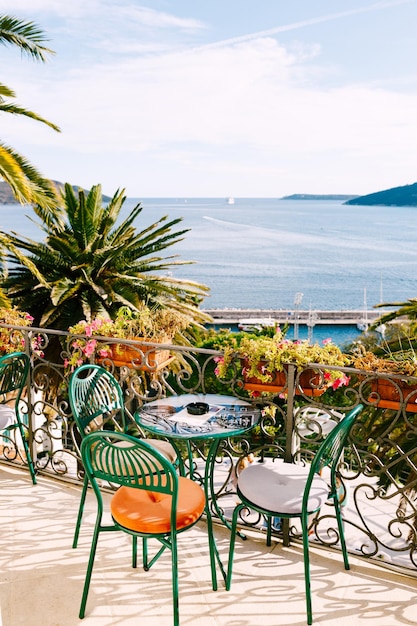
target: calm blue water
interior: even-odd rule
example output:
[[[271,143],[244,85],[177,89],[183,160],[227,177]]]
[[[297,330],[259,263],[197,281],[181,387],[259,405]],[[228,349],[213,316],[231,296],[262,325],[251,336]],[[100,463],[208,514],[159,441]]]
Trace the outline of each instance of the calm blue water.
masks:
[[[302,340],[310,339],[313,342],[321,343],[322,341],[330,338],[333,342],[341,347],[350,343],[360,337],[361,334],[356,325],[331,325],[321,324],[313,327],[311,335],[309,335],[308,328],[307,326],[301,324],[298,328],[298,338]],[[291,325],[286,336],[289,340],[294,338],[294,329]],[[238,326],[236,325],[225,326],[232,331],[238,332]],[[213,327],[218,329],[226,327],[224,326],[214,324]]]
[[[295,293],[303,292],[302,309],[363,309],[365,287],[369,308],[382,301],[397,301],[417,296],[416,272],[417,268],[417,207],[374,207],[352,206],[330,201],[299,201],[264,199],[236,199],[235,205],[227,205],[224,199],[215,199],[163,201],[143,199],[144,219],[167,213],[171,217],[183,216],[183,225],[192,229],[175,249],[183,258],[197,261],[196,265],[176,270],[174,274],[188,277],[211,286],[211,295],[206,302],[207,307],[293,308]]]
[[[363,309],[365,289],[369,309],[379,302],[401,301],[417,296],[417,248],[416,244],[417,207],[380,207],[348,206],[336,201],[302,201],[271,199],[236,199],[234,205],[228,205],[224,199],[145,199],[141,200],[144,209],[136,225],[139,231],[163,215],[183,218],[182,227],[191,229],[180,243],[169,250],[169,254],[178,254],[183,259],[197,262],[174,270],[173,275],[187,278],[209,285],[212,294],[204,301],[204,308],[230,307],[241,308],[293,308],[295,293],[303,293],[300,309]],[[38,240],[43,235],[25,215],[30,215],[30,208],[4,204],[1,210],[4,231],[12,230]],[[125,206],[126,211],[140,200],[129,199]],[[315,326],[314,339],[318,332]]]

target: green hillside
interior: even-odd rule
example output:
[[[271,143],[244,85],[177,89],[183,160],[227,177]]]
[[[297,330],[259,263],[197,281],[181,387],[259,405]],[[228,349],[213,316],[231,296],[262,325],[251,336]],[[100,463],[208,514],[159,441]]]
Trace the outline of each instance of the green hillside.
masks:
[[[13,204],[17,203],[17,202],[11,190],[10,186],[6,182],[2,181],[0,181],[0,204]]]
[[[19,204],[13,194],[9,184],[4,181],[0,181],[0,204]],[[64,183],[57,181],[52,181],[58,189],[64,187]],[[106,202],[110,201],[111,197],[103,195],[103,201]],[[73,185],[74,192],[78,192],[79,186]],[[88,191],[85,192],[88,193]]]
[[[372,205],[395,206],[417,206],[417,183],[394,188],[354,198],[347,201],[343,204],[352,205]]]

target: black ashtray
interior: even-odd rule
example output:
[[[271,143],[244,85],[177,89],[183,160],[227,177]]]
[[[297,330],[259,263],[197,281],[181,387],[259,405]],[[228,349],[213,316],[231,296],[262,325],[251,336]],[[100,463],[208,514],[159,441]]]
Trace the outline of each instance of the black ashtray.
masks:
[[[209,412],[209,406],[207,403],[201,402],[194,402],[196,403],[191,403],[186,406],[187,412],[192,415],[202,415]]]

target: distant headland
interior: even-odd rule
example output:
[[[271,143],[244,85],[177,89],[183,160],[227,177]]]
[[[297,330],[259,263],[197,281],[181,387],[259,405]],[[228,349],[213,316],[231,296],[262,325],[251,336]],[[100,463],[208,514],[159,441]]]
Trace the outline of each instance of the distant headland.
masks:
[[[369,206],[373,205],[386,206],[417,206],[417,183],[407,185],[393,188],[362,196],[354,195],[328,194],[294,194],[280,198],[286,200],[318,200],[323,201],[327,200],[340,201],[348,205],[358,205]]]
[[[339,194],[291,194],[293,195],[286,196],[280,199],[287,200],[322,200],[345,201],[359,197],[355,195]]]
[[[345,204],[352,205],[372,205],[395,206],[417,206],[417,183],[398,187],[350,199],[345,202]]]

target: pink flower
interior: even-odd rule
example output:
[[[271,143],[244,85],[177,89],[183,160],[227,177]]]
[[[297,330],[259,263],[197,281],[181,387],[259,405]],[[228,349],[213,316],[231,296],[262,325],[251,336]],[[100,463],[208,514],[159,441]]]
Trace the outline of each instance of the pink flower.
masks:
[[[107,358],[105,357],[111,356],[111,352],[107,349],[103,349],[105,348],[98,350],[98,355],[102,358]]]
[[[335,390],[342,386],[348,385],[350,381],[350,377],[346,376],[347,375],[342,375],[342,376],[336,379],[332,384],[332,388]]]
[[[33,337],[33,347],[35,351],[41,351],[42,345],[42,337],[38,335]]]
[[[34,320],[34,317],[32,316],[28,313],[26,313],[25,318],[26,319],[31,322]]]
[[[88,341],[83,351],[86,356],[89,357],[93,355],[95,350],[96,344],[97,346],[97,341],[95,340],[91,340],[89,341]]]
[[[332,339],[331,338],[327,338],[323,340],[322,339],[322,343],[323,345],[327,345],[331,343],[332,343]]]
[[[112,320],[108,319],[97,318],[91,322],[90,326],[93,331],[98,330],[106,323],[111,321]]]
[[[214,360],[217,364],[216,369],[215,367],[214,372],[216,376],[220,376],[220,368],[219,366],[224,363],[224,358],[222,357],[215,357]]]

